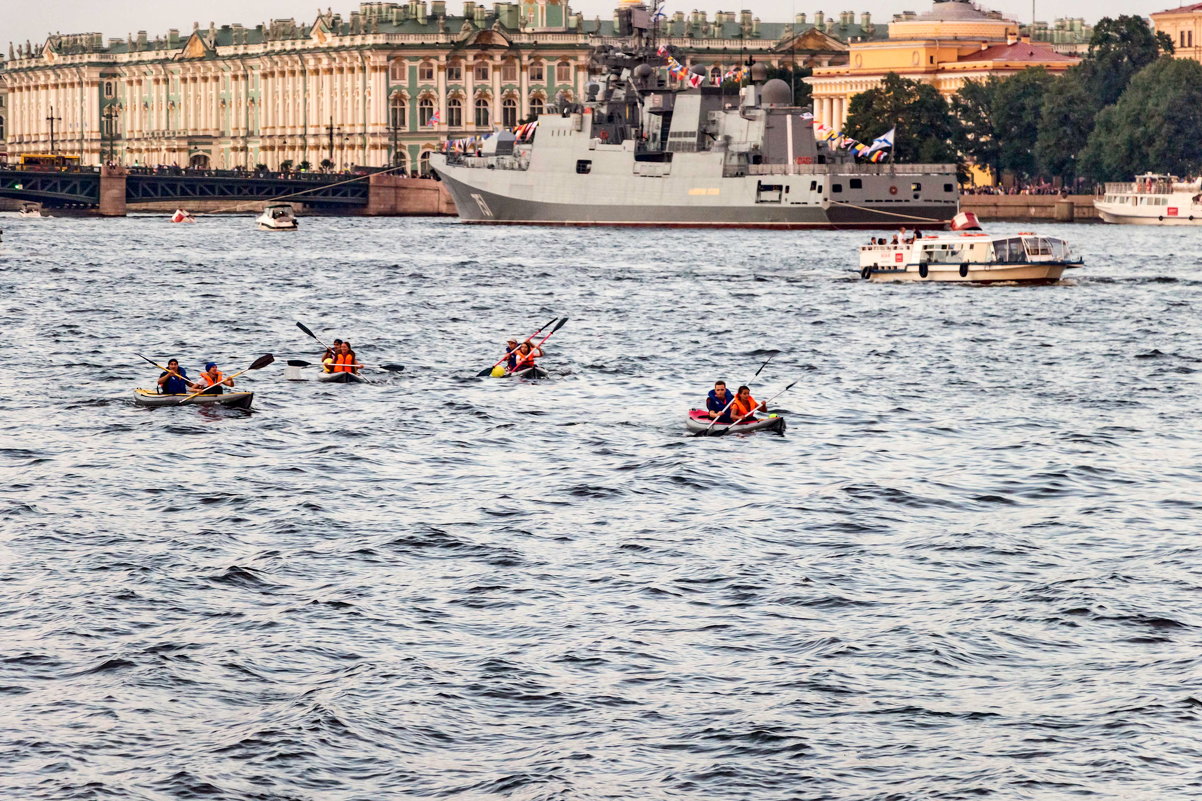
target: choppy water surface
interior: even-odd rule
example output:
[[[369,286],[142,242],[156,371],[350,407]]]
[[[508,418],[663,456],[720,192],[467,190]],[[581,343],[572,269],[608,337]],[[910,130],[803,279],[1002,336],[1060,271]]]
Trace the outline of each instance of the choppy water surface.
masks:
[[[247,216],[174,227],[163,218],[20,220],[6,214],[0,264],[0,327],[9,355],[0,400],[0,797],[15,799],[932,799],[1184,798],[1202,796],[1202,572],[1199,568],[1199,230],[1041,226],[1074,242],[1089,264],[1063,285],[1042,288],[867,285],[849,271],[864,233],[674,232],[465,227],[448,220],[305,219],[298,234],[257,233]],[[230,372],[271,351],[278,363],[243,379],[256,393],[254,412],[135,408],[130,391],[158,377],[134,352],[197,369],[210,357]],[[743,384],[772,351],[782,351],[753,385],[761,399],[800,377],[781,403],[790,424],[785,436],[688,438],[683,416],[717,378]],[[283,359],[318,355],[294,321],[352,341],[363,360],[407,364],[404,375],[359,387],[283,381]],[[547,345],[553,381],[527,383],[470,378],[500,356],[502,342],[563,313],[571,320]]]

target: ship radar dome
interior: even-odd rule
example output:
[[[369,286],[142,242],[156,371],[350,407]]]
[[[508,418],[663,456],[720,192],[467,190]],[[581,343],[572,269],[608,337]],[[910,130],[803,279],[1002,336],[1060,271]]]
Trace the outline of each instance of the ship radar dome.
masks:
[[[792,93],[788,84],[784,81],[780,79],[773,79],[766,82],[761,89],[761,102],[765,105],[772,105],[783,106],[792,104]]]
[[[649,64],[643,63],[637,66],[634,71],[634,75],[636,78],[645,79],[651,77],[654,73],[654,69]]]

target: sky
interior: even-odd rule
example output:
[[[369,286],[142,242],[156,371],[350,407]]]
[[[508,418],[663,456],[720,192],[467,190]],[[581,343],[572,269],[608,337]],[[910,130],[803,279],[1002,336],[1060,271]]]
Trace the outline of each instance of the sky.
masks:
[[[206,28],[211,20],[219,26],[236,22],[250,27],[277,17],[309,22],[316,16],[317,4],[286,0],[209,0],[203,3],[163,0],[150,4],[137,0],[46,0],[29,3],[5,0],[10,12],[0,15],[0,46],[7,57],[8,42],[43,42],[48,34],[98,32],[106,39],[146,30],[152,39],[173,27],[187,33],[196,21]],[[765,21],[784,21],[803,11],[811,17],[820,9],[829,16],[846,10],[871,12],[875,21],[886,22],[902,10],[923,11],[930,7],[930,0],[682,0],[678,2],[667,1],[665,11],[737,11],[746,8]],[[1047,22],[1059,17],[1084,16],[1090,23],[1103,16],[1126,14],[1147,14],[1178,5],[1170,0],[1152,4],[1127,0],[1095,0],[1083,11],[1081,0],[1036,0],[1036,17]],[[1031,0],[982,0],[981,5],[1025,22],[1031,20]],[[569,0],[572,9],[583,12],[586,18],[611,15],[615,0]],[[334,6],[331,0],[324,1],[332,10],[346,14],[359,7],[356,1]],[[462,13],[462,0],[448,0],[448,8]]]

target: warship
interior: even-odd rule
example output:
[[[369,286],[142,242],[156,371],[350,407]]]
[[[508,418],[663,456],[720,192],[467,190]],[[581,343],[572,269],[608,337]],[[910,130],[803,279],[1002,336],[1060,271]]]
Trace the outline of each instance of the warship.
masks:
[[[735,91],[705,84],[706,67],[696,64],[682,87],[671,87],[663,73],[672,49],[656,46],[653,34],[639,26],[637,14],[628,45],[598,45],[590,57],[590,81],[582,104],[561,97],[519,135],[504,130],[488,135],[478,149],[432,155],[431,168],[448,187],[462,221],[469,223],[778,228],[783,229],[830,228],[945,227],[958,210],[958,184],[953,164],[856,163],[852,155],[817,138],[812,113],[793,105],[791,86],[780,79],[767,80],[762,63],[751,66],[749,83]]]

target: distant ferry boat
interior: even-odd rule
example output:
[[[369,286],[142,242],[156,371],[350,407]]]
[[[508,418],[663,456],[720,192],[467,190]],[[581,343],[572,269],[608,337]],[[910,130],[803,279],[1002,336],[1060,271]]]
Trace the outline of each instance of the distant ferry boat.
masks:
[[[1146,173],[1138,176],[1134,182],[1106,183],[1102,194],[1095,198],[1094,205],[1103,221],[1108,223],[1150,225],[1202,225],[1202,179],[1184,182],[1175,176],[1164,174]]]
[[[691,73],[690,88],[670,88],[659,74],[667,58],[648,44],[625,51],[606,46],[594,52],[595,78],[583,103],[560,101],[555,112],[538,117],[536,139],[503,131],[488,137],[478,151],[432,156],[431,166],[450,191],[461,220],[467,223],[781,228],[892,228],[902,224],[942,229],[958,211],[958,184],[953,164],[855,163],[850,153],[836,152],[817,140],[811,115],[793,104],[790,86],[780,79],[744,86],[736,94],[703,84],[703,75]]]

